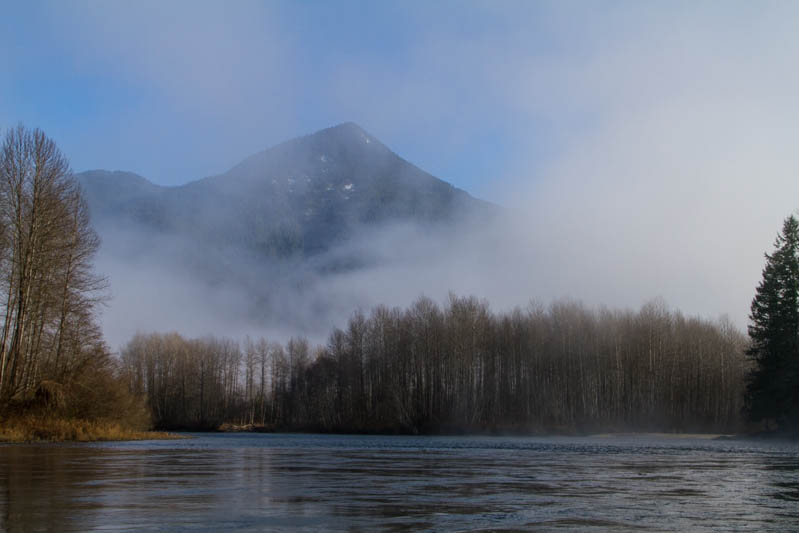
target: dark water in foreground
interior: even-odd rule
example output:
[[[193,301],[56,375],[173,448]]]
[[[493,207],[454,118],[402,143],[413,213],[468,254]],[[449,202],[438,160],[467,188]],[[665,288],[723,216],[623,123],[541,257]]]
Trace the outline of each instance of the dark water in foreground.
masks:
[[[643,437],[567,438],[416,437],[212,434],[181,441],[154,441],[84,445],[0,446],[0,531],[166,530],[264,530],[411,529],[454,530],[541,529],[720,530],[799,530],[799,444]]]

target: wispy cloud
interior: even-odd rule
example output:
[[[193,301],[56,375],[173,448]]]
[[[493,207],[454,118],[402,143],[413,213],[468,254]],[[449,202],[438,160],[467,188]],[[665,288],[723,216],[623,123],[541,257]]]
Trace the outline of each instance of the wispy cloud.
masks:
[[[25,120],[52,133],[77,167],[129,168],[161,182],[176,183],[222,171],[245,156],[281,140],[345,120],[355,120],[410,161],[474,193],[514,208],[514,222],[475,242],[493,246],[491,254],[473,244],[471,255],[450,250],[433,261],[370,269],[368,278],[336,279],[341,295],[369,287],[369,298],[340,299],[348,304],[383,300],[392,303],[446,287],[487,297],[499,306],[569,295],[592,304],[635,306],[658,294],[683,311],[714,316],[726,312],[743,328],[762,263],[783,218],[799,207],[799,157],[793,145],[797,133],[799,74],[795,68],[799,9],[794,2],[738,2],[604,3],[550,2],[405,3],[380,7],[360,4],[165,3],[54,3],[33,11],[17,8],[0,53],[25,91],[0,86],[0,121]],[[58,80],[59,91],[35,93],[28,64],[40,64]]]

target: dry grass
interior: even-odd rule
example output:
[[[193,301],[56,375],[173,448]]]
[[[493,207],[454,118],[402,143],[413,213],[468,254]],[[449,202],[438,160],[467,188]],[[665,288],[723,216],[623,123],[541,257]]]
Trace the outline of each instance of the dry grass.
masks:
[[[0,442],[55,442],[72,441],[79,442],[166,439],[182,438],[176,435],[162,432],[140,431],[129,429],[114,421],[59,418],[58,417],[29,414],[0,420]]]

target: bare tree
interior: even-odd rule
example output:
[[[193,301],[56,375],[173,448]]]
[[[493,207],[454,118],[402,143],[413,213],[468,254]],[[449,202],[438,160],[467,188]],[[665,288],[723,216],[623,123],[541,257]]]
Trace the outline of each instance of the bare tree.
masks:
[[[0,263],[3,267],[0,282],[2,325],[0,332],[0,406],[7,404],[12,397],[24,395],[35,389],[42,380],[67,381],[100,354],[107,354],[93,314],[104,287],[104,281],[92,272],[92,258],[99,246],[99,241],[89,224],[88,210],[66,160],[52,140],[39,130],[30,131],[20,126],[6,133],[0,154]]]

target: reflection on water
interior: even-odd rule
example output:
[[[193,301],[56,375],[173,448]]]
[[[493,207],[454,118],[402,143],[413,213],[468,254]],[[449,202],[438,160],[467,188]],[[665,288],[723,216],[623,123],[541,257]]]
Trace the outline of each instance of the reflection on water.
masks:
[[[788,443],[736,442],[635,437],[615,438],[553,438],[413,437],[214,434],[187,440],[82,445],[0,446],[0,531],[172,530],[389,529],[633,529],[670,530],[723,529],[782,530],[799,528],[799,445]]]

